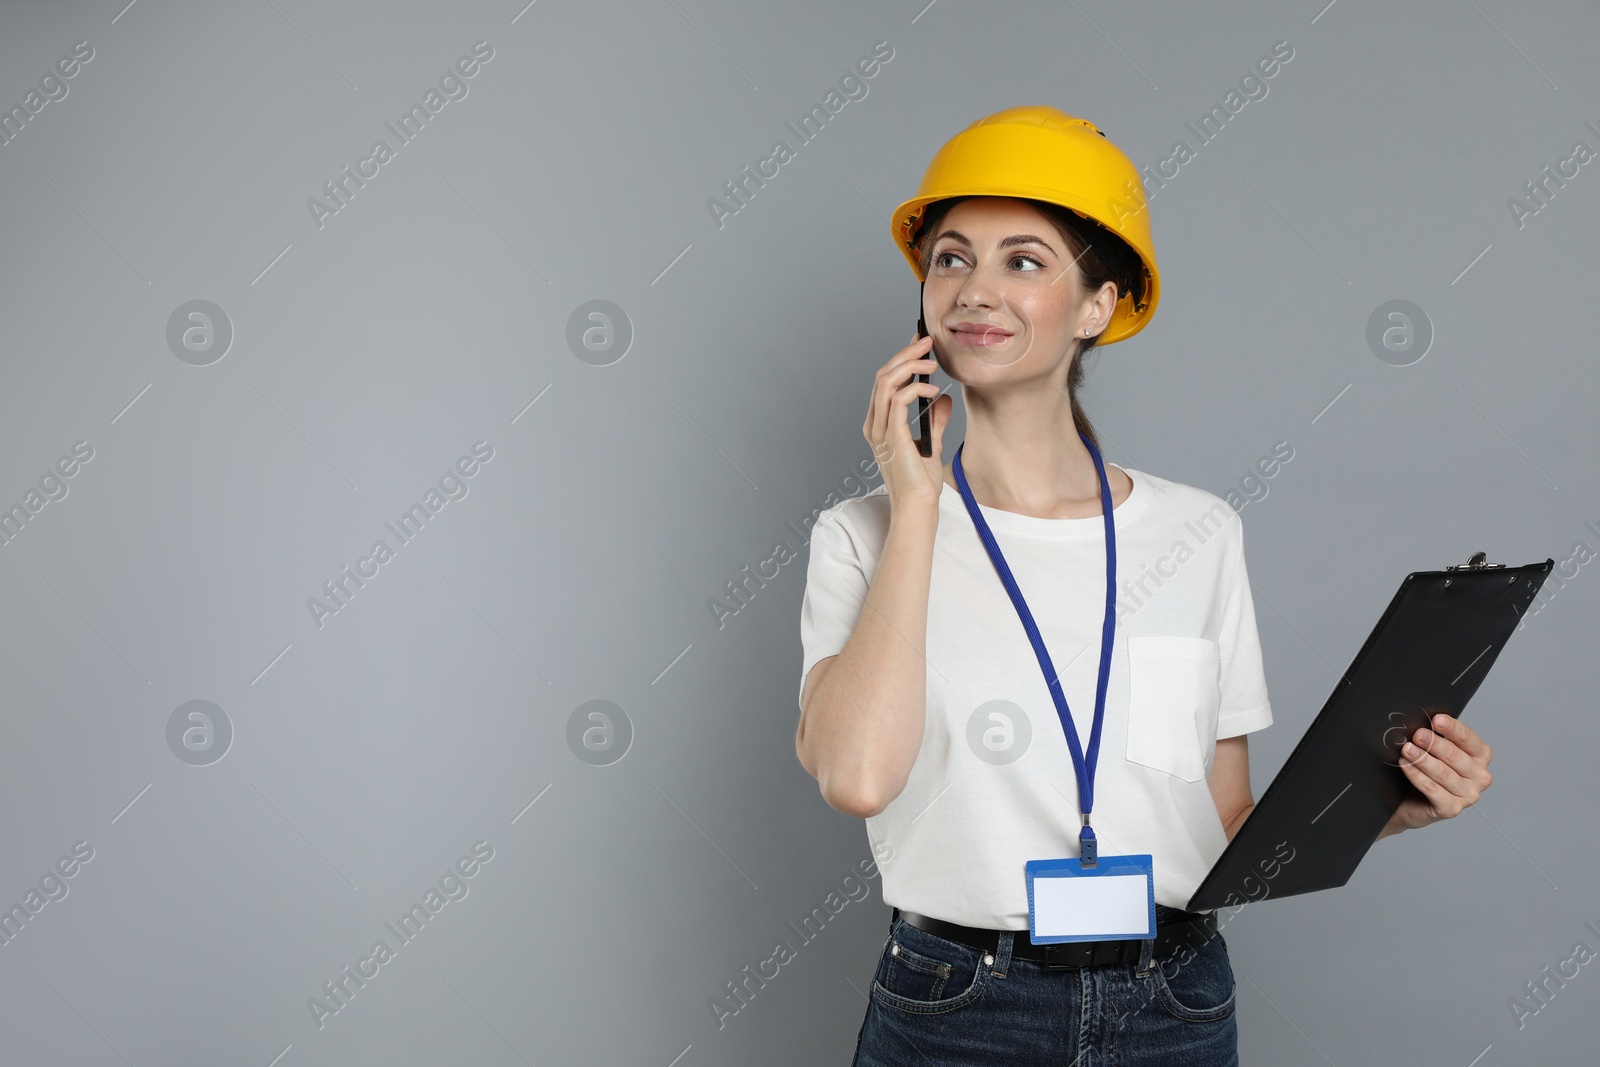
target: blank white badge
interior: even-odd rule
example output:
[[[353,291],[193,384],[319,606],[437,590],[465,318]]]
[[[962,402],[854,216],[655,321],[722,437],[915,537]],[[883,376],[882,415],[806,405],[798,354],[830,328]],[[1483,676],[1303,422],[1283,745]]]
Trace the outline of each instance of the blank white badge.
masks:
[[[1125,857],[1101,857],[1100,869],[1078,870],[1078,861],[1030,861],[1028,873],[1031,935],[1037,942],[1053,938],[1075,940],[1155,937],[1153,926],[1153,883],[1148,857],[1139,857],[1144,863],[1126,864],[1115,862]]]

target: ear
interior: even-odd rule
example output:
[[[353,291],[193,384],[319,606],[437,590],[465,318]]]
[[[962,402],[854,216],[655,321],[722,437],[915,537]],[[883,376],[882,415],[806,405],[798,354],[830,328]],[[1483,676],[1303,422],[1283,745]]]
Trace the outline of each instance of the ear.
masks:
[[[1110,319],[1114,313],[1120,296],[1121,286],[1116,280],[1108,280],[1096,295],[1095,303],[1097,311],[1096,319],[1100,324],[1094,331],[1097,335],[1109,326]]]

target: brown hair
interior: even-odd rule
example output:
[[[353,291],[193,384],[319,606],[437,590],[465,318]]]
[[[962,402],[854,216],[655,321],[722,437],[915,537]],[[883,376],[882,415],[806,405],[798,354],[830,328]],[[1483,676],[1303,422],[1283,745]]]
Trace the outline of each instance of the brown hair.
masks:
[[[1144,298],[1142,261],[1127,243],[1107,228],[1067,208],[1052,203],[1026,198],[1021,198],[1045,215],[1059,231],[1067,244],[1070,258],[1076,261],[1080,274],[1080,293],[1086,297],[1096,292],[1108,281],[1116,283],[1119,297],[1132,291],[1136,302]],[[1098,436],[1080,404],[1078,394],[1084,375],[1083,360],[1099,339],[1098,335],[1080,339],[1068,373],[1067,386],[1075,428],[1099,447]],[[950,209],[960,202],[975,198],[969,195],[946,198],[927,204],[913,241],[918,253],[921,272],[926,278],[932,259],[933,242],[929,239]]]

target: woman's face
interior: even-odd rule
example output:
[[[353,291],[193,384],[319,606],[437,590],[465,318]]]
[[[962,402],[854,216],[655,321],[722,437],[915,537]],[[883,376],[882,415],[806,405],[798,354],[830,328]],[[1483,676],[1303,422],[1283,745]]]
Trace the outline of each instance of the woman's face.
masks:
[[[1069,359],[1086,325],[1093,334],[1103,330],[1115,302],[1116,286],[1109,282],[1087,300],[1080,295],[1080,272],[1056,226],[1041,212],[1023,200],[1001,197],[978,197],[956,204],[936,227],[924,294],[924,317],[945,373],[967,385],[1017,378],[1017,372],[1001,373],[1014,366],[1049,376]]]

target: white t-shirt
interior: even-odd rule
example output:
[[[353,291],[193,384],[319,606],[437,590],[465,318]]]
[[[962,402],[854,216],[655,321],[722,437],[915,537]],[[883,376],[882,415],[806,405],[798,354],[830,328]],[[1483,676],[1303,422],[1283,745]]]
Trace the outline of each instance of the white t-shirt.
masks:
[[[921,747],[901,795],[866,823],[887,903],[971,927],[1027,930],[1026,860],[1077,856],[1081,819],[1073,760],[1032,645],[956,488],[944,485],[931,570],[926,649],[926,719]],[[1114,511],[1117,555],[1117,617],[1091,817],[1101,855],[1151,853],[1156,903],[1181,909],[1228,843],[1207,782],[1217,740],[1266,728],[1272,721],[1238,515],[1220,497],[1200,489],[1124,467],[1134,486]],[[1105,603],[1104,517],[1049,519],[981,507],[1043,638],[1086,753],[1092,726]],[[824,510],[814,524],[801,619],[802,681],[819,660],[840,653],[854,629],[887,535],[891,505],[882,486]]]

